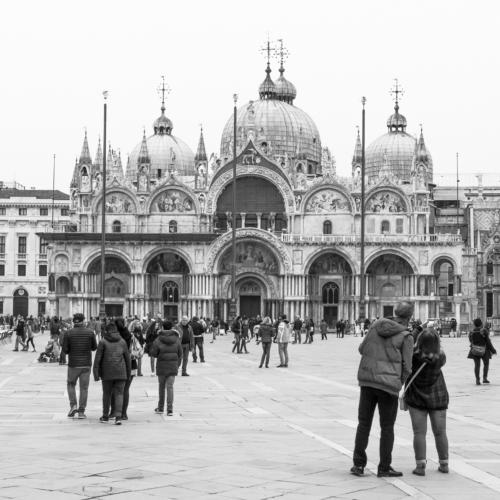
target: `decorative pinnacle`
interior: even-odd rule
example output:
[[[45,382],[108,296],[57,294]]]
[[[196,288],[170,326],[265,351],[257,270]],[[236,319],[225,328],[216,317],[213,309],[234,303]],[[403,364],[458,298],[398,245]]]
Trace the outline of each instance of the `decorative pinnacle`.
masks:
[[[279,71],[281,75],[282,75],[285,70],[284,71],[284,66],[283,64],[290,54],[288,50],[284,45],[283,43],[283,39],[278,39],[277,42],[279,43],[279,47],[275,47],[274,50],[274,56],[278,59],[280,63],[280,67]]]
[[[165,94],[167,94],[168,95],[171,91],[170,87],[165,82],[165,78],[162,74],[162,77],[161,75],[162,81],[160,85],[157,90],[159,95],[161,95],[161,101],[162,103],[161,110],[163,114],[165,110]]]
[[[392,88],[389,93],[394,95],[395,106],[395,110],[398,111],[399,107],[399,98],[400,100],[399,94],[404,95],[404,91],[400,86],[397,78],[393,80],[395,81],[393,88]]]
[[[267,42],[265,46],[261,48],[261,52],[264,53],[264,54],[267,59],[267,67],[266,71],[270,73],[270,61],[272,49],[271,44],[269,37],[269,33],[268,36]]]

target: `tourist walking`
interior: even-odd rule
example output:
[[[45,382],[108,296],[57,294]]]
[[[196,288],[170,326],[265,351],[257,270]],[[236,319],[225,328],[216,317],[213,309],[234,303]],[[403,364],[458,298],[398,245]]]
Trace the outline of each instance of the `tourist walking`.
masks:
[[[217,318],[215,318],[211,321],[210,326],[210,328],[212,336],[212,339],[210,343],[213,343],[216,339],[216,338],[219,333],[219,322]]]
[[[130,375],[125,384],[123,394],[123,400],[121,416],[121,420],[128,420],[128,414],[127,414],[129,402],[129,391],[134,377],[137,373],[137,362],[136,355],[132,355],[132,336],[129,330],[125,325],[124,317],[118,317],[115,322],[118,331],[120,335],[125,342],[129,351],[131,366]],[[114,413],[114,398],[112,398],[111,405],[111,413]]]
[[[50,324],[50,335],[52,340],[56,340],[59,344],[60,346],[59,339],[61,325],[58,317],[54,316],[51,321]]]
[[[269,369],[269,364],[270,354],[272,343],[275,337],[275,332],[272,326],[270,317],[266,316],[263,320],[259,327],[257,334],[256,333],[257,342],[261,341],[263,351],[260,363],[259,368],[262,368],[265,362],[265,367]]]
[[[446,411],[448,407],[449,397],[442,370],[446,360],[445,354],[441,349],[439,335],[432,329],[426,329],[419,335],[412,360],[412,372],[405,390],[404,400],[409,409],[414,436],[413,445],[415,454],[416,466],[412,473],[424,477],[426,466],[426,444],[427,420],[429,416],[434,437],[439,460],[439,472],[448,473],[448,442],[446,430]]]
[[[193,332],[194,342],[192,353],[194,363],[198,362],[197,361],[197,355],[196,350],[198,349],[201,364],[205,362],[204,353],[204,334],[205,328],[202,323],[202,322],[198,317],[194,316],[191,321],[191,327]]]
[[[474,371],[477,385],[481,385],[480,372],[481,359],[483,362],[483,378],[482,380],[484,384],[489,384],[488,376],[489,366],[489,362],[493,354],[497,354],[497,352],[493,346],[487,329],[483,327],[482,319],[476,318],[473,323],[474,327],[473,330],[469,333],[470,349],[467,357],[474,360]]]
[[[154,412],[159,414],[164,412],[165,402],[165,389],[167,393],[167,416],[173,416],[174,387],[174,383],[183,359],[183,350],[181,342],[176,331],[172,330],[172,323],[166,319],[163,323],[158,337],[151,347],[150,351],[152,356],[157,358],[156,367],[156,372],[158,379],[158,386],[159,392],[158,405]]]
[[[300,344],[302,339],[301,338],[301,331],[303,324],[302,319],[301,321],[300,316],[296,316],[296,317],[293,324],[293,331],[294,337],[293,344],[299,343]]]
[[[16,337],[15,346],[13,350],[14,351],[19,351],[19,344],[23,345],[22,346],[22,350],[27,350],[26,345],[24,342],[25,338],[25,324],[24,319],[21,317],[19,317],[15,329],[16,333]]]
[[[67,390],[69,399],[70,409],[67,417],[74,418],[78,413],[78,418],[82,419],[86,418],[85,412],[87,403],[88,391],[92,361],[92,351],[95,351],[97,346],[95,335],[92,330],[84,326],[84,315],[80,313],[76,313],[73,317],[73,328],[67,331],[64,337],[62,349],[64,353],[68,355],[67,384]],[[77,404],[76,385],[77,381],[79,384],[79,398]],[[50,340],[55,344],[56,340]]]
[[[240,343],[240,347],[239,352],[243,352],[243,348],[246,354],[248,351],[246,345],[249,338],[249,328],[250,330],[249,319],[245,315],[242,320],[241,326]]]
[[[323,318],[320,323],[320,326],[321,340],[327,340],[327,337],[328,325],[324,318]]]
[[[288,355],[288,344],[290,340],[291,332],[291,328],[289,322],[286,317],[286,315],[282,315],[277,328],[277,333],[276,337],[278,344],[278,350],[280,358],[280,364],[276,367],[288,367],[289,358]]]
[[[148,325],[146,331],[145,343],[144,352],[148,354],[150,359],[151,376],[155,376],[155,358],[149,355],[149,350],[151,346],[156,339],[158,335],[158,326],[157,320],[153,319]]]
[[[26,323],[25,331],[27,339],[26,345],[25,346],[25,350],[28,351],[29,349],[29,345],[31,344],[33,352],[37,352],[34,343],[34,333],[33,328],[34,330],[33,320],[29,319]]]
[[[378,477],[400,477],[402,473],[394,470],[391,466],[394,437],[394,424],[396,419],[398,407],[398,395],[403,383],[411,372],[412,366],[413,344],[413,337],[408,329],[408,322],[413,313],[413,304],[406,302],[399,302],[395,308],[395,316],[394,320],[386,318],[374,322],[359,347],[361,359],[358,371],[358,380],[360,387],[360,395],[358,413],[358,421],[353,458],[354,465],[351,469],[351,473],[357,476],[362,476],[367,462],[366,450],[367,446],[375,409],[378,405],[381,429],[380,438],[380,460],[378,466]]]
[[[137,376],[143,376],[142,371],[142,360],[144,352],[144,347],[145,341],[142,330],[142,326],[141,321],[137,320],[132,322],[129,329],[132,334],[132,350],[131,352],[132,358],[136,360],[137,366]]]
[[[234,335],[234,345],[232,351],[233,354],[236,350],[236,353],[240,353],[240,340],[242,325],[242,323],[240,315],[237,315],[233,322],[232,321],[231,329]]]
[[[100,418],[100,422],[108,422],[110,417],[115,417],[115,425],[121,425],[121,421],[124,387],[131,374],[131,364],[129,351],[125,342],[120,335],[114,322],[110,322],[105,327],[105,331],[103,337],[98,345],[93,367],[93,373],[95,381],[102,380],[103,398],[103,413]],[[114,399],[114,413],[110,414],[111,397]]]
[[[307,323],[307,327],[309,334],[309,343],[313,343],[314,338],[315,326],[313,319],[310,317]]]
[[[185,315],[181,317],[181,321],[176,327],[176,331],[178,332],[181,342],[182,352],[182,376],[189,376],[187,369],[189,354],[194,348],[194,337],[192,328],[189,324],[189,318]]]

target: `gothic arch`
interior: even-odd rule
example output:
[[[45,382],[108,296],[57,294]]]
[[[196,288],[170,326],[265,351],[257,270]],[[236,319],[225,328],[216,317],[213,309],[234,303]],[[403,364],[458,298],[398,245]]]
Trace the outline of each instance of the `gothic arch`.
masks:
[[[143,274],[147,272],[146,271],[150,262],[156,257],[161,254],[166,253],[171,253],[179,255],[186,263],[191,273],[194,271],[194,266],[191,257],[187,253],[187,252],[177,247],[165,246],[166,247],[157,248],[148,252],[144,257],[141,271]]]
[[[245,240],[262,243],[276,258],[280,268],[278,274],[284,274],[292,271],[292,267],[291,260],[286,247],[281,241],[272,234],[264,230],[253,228],[241,228],[236,230],[236,236],[237,242]],[[229,231],[213,242],[208,251],[206,266],[206,272],[214,274],[218,274],[219,265],[219,261],[221,257],[230,246],[232,239],[232,232]]]
[[[394,255],[401,258],[408,263],[411,268],[412,268],[413,274],[418,275],[419,273],[419,269],[417,264],[414,258],[410,255],[398,249],[392,248],[387,248],[385,249],[381,249],[369,255],[366,259],[365,270],[368,270],[369,266],[379,257],[383,255]]]
[[[129,199],[132,205],[130,210],[125,211],[121,212],[111,212],[111,213],[122,214],[136,214],[138,211],[138,204],[136,194],[128,188],[123,186],[108,186],[106,190],[106,203],[108,207],[113,195],[119,194]],[[96,214],[101,213],[102,192],[101,190],[99,194],[92,203],[92,212]],[[110,213],[108,211],[105,213]]]
[[[355,263],[347,253],[339,248],[331,248],[324,249],[326,248],[321,248],[312,253],[306,260],[304,264],[304,273],[305,275],[309,274],[312,264],[319,258],[324,255],[331,254],[336,254],[344,258],[351,268],[352,274],[356,274],[359,272],[357,267]]]
[[[276,287],[271,278],[264,273],[256,272],[244,272],[242,273],[236,274],[236,287],[238,291],[238,286],[245,280],[252,280],[257,281],[261,285],[264,292],[264,298],[278,297],[278,291]],[[223,297],[231,297],[231,290],[230,292],[231,285],[231,279],[230,277],[222,284],[221,291]]]
[[[174,178],[170,177],[167,181],[156,187],[149,195],[144,208],[145,213],[151,213],[158,214],[163,212],[152,212],[152,206],[153,204],[163,192],[174,190],[182,192],[185,196],[190,198],[193,204],[193,212],[188,212],[198,214],[201,212],[199,200],[195,192],[185,184],[179,182]]]
[[[454,257],[448,254],[441,254],[433,259],[430,267],[431,273],[435,273],[436,265],[440,264],[444,262],[447,262],[451,264],[455,273],[455,274],[459,274],[458,271],[458,267]]]
[[[339,210],[339,213],[354,213],[355,209],[355,204],[351,194],[347,192],[343,186],[335,184],[327,184],[325,183],[315,187],[309,192],[304,196],[297,210],[305,214],[306,212],[306,208],[309,203],[315,196],[319,194],[323,191],[327,192],[330,191],[335,192],[341,195],[341,197],[345,198],[349,206],[345,209]],[[327,213],[332,213],[330,212],[324,212]],[[331,212],[334,213],[335,211]]]
[[[379,185],[368,192],[366,196],[365,207],[366,211],[370,213],[398,213],[403,214],[411,211],[410,209],[411,205],[407,196],[402,190],[395,186],[381,186]],[[371,210],[370,203],[376,203],[371,201],[378,195],[385,193],[392,195],[392,199],[390,195],[387,209],[375,210]],[[402,203],[401,210],[391,210],[391,207],[399,207],[395,202],[398,198]],[[381,200],[383,201],[383,197],[380,195]]]
[[[128,255],[124,252],[118,249],[114,248],[110,248],[106,250],[106,257],[111,256],[119,258],[123,260],[129,267],[132,273],[134,271],[133,264]],[[87,272],[91,264],[95,261],[98,256],[99,258],[101,254],[100,249],[94,251],[85,258],[81,265],[81,271]]]

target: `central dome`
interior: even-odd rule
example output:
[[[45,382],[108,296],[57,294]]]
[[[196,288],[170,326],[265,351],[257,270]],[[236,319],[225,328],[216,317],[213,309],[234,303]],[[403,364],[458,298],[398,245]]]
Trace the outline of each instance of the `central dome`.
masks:
[[[296,157],[300,155],[304,158],[318,165],[321,163],[321,142],[319,133],[315,124],[308,114],[296,107],[283,101],[276,100],[271,98],[251,101],[237,110],[237,150],[241,151],[252,134],[254,143],[268,152],[269,157],[281,156]],[[233,154],[232,148],[234,120],[232,115],[226,123],[221,140],[221,157],[231,159]]]

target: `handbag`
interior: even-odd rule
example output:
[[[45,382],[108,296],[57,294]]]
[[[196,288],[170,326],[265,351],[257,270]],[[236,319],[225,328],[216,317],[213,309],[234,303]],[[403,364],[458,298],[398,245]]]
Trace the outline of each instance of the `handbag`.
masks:
[[[486,346],[482,346],[473,344],[471,344],[471,354],[474,356],[478,357],[482,357],[485,355],[486,351]]]
[[[404,398],[407,391],[415,379],[426,364],[426,362],[423,362],[421,366],[420,366],[402,392],[399,397],[399,406],[401,410],[406,411],[408,410],[408,406]]]

